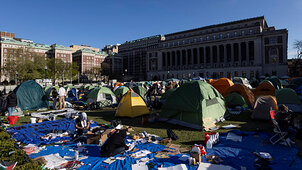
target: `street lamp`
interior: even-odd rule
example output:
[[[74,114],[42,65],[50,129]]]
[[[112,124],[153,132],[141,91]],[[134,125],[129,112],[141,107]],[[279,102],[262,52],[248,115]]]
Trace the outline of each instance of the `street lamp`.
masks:
[[[45,87],[46,87],[46,83],[47,75],[47,69],[48,69],[46,64],[44,68],[45,70],[45,80],[44,78],[45,83]]]

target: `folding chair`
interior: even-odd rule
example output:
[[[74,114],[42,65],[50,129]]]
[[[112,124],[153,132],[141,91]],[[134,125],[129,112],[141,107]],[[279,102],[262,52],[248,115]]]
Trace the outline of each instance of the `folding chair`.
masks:
[[[274,123],[274,128],[273,130],[275,134],[276,135],[273,135],[270,139],[270,141],[273,145],[279,142],[280,141],[282,141],[286,143],[289,147],[291,146],[289,142],[285,140],[285,138],[288,133],[286,132],[282,132],[279,126],[277,121],[275,119],[275,111],[271,109],[270,111],[270,115],[273,125]]]

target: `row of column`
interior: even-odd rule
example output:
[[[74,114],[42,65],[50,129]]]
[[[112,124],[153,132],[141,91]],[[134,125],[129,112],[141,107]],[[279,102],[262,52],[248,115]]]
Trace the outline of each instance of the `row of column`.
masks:
[[[198,65],[205,68],[208,67],[222,67],[227,66],[228,62],[229,63],[239,62],[239,66],[242,61],[254,61],[254,44],[253,40],[248,42],[245,42],[229,44],[211,46],[199,47],[188,49],[175,50],[175,51],[162,52],[162,66],[167,69],[169,68],[174,69],[170,66],[196,66]],[[219,65],[223,63],[223,66]],[[217,64],[216,66],[213,64]]]

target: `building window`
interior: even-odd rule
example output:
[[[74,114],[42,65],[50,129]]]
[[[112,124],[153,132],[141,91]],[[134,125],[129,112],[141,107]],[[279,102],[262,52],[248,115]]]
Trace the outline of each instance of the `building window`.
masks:
[[[200,39],[201,43],[203,40],[203,38],[201,36]]]
[[[169,42],[167,46],[170,47],[170,43]]]
[[[172,42],[172,46],[175,46],[175,44],[176,43]]]
[[[185,44],[185,40],[183,40],[182,43]]]
[[[277,37],[270,37],[269,40],[269,44],[276,44],[277,42]]]
[[[250,35],[254,34],[253,33],[253,30],[251,28],[249,31]]]
[[[7,52],[7,49],[4,49],[4,52]]]
[[[235,31],[234,34],[235,37],[239,36],[238,35],[237,31]]]
[[[180,45],[180,41],[178,41],[177,43],[178,47]]]
[[[195,39],[194,37],[194,43],[198,42],[197,41],[196,37]]]
[[[213,40],[216,40],[216,35],[213,35]]]
[[[219,35],[220,39],[223,39],[223,35],[221,34]]]
[[[190,38],[189,40],[188,38],[188,44],[192,43],[191,42]]]
[[[226,37],[229,38],[230,38],[230,33],[227,33]]]
[[[209,36],[206,36],[206,40],[208,41],[209,40]]]

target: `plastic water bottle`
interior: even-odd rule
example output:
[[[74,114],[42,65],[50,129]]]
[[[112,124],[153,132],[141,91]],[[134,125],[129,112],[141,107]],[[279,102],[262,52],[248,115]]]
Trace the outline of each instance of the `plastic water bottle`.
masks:
[[[206,144],[206,147],[209,149],[213,148],[212,147],[212,143],[211,139],[209,139]]]
[[[75,160],[78,160],[79,158],[79,150],[75,150]]]

